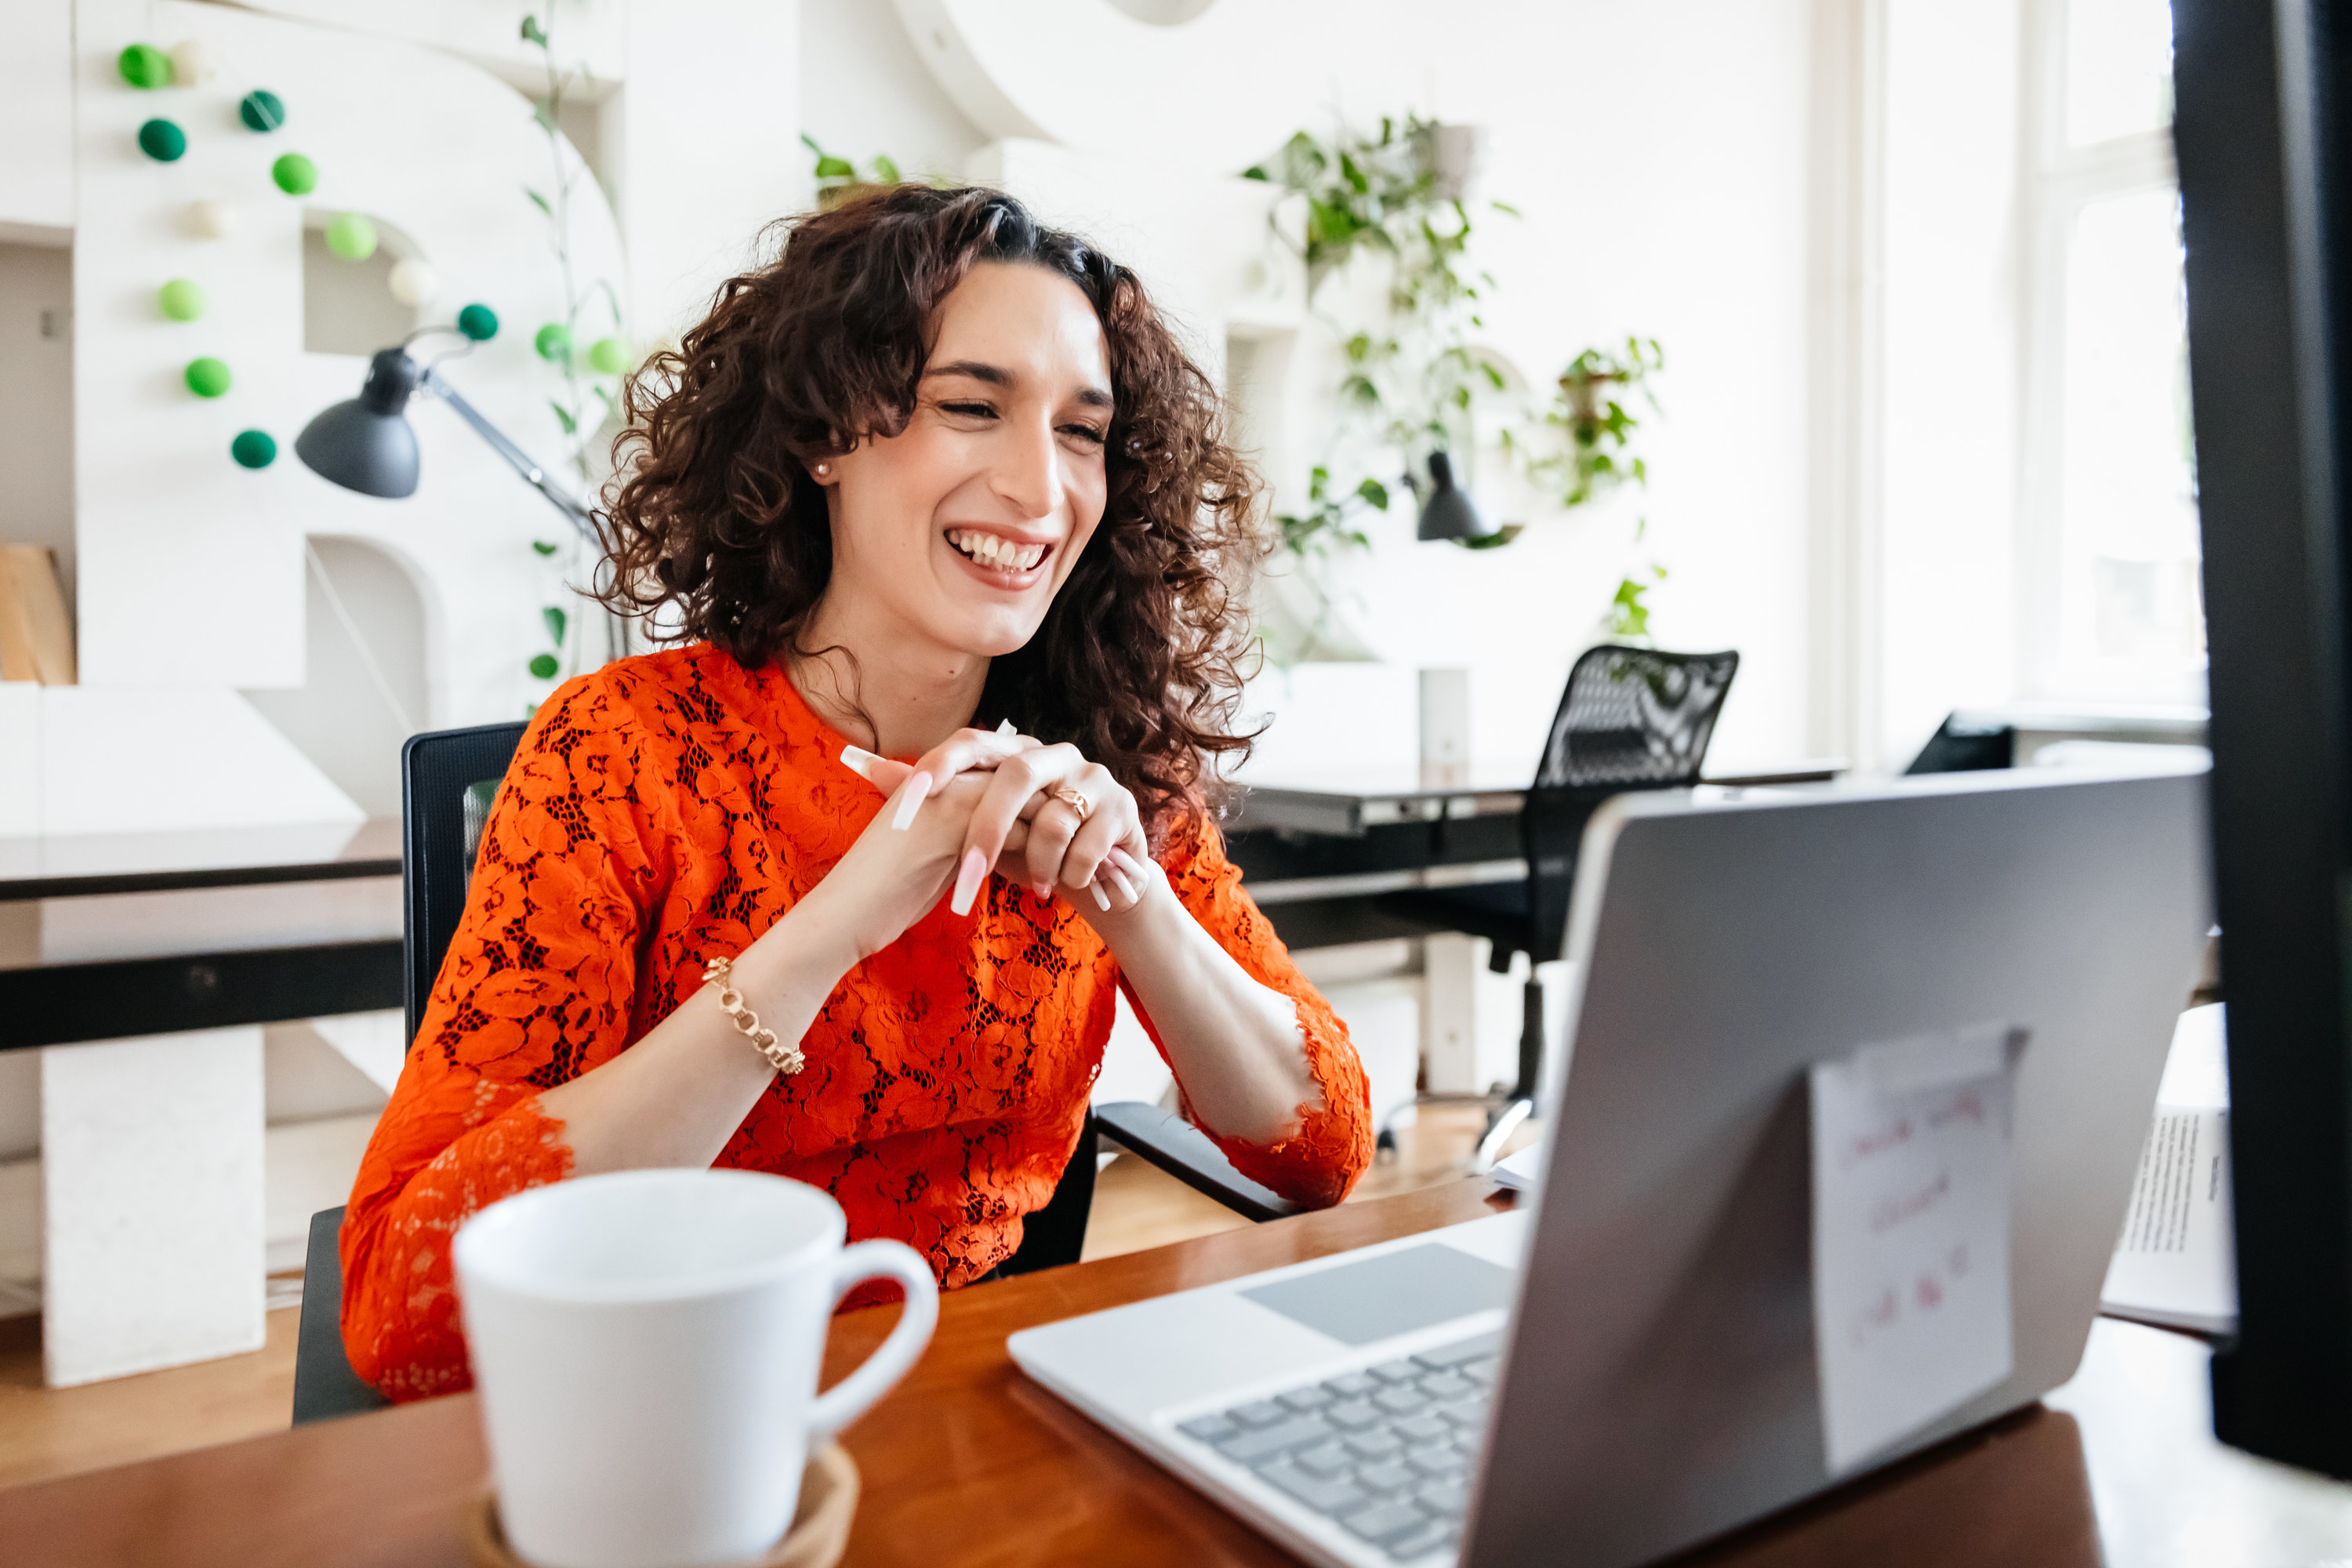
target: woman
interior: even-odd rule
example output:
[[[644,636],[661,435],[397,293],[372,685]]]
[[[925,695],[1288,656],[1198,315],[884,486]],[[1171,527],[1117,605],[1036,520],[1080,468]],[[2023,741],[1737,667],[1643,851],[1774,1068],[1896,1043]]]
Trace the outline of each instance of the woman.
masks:
[[[539,707],[486,827],[466,912],[355,1186],[342,1233],[343,1333],[354,1369],[396,1399],[467,1384],[448,1256],[456,1226],[488,1202],[564,1176],[636,1167],[726,1165],[784,1173],[833,1193],[856,1237],[895,1236],[928,1254],[944,1288],[978,1280],[1011,1255],[1075,1149],[1121,986],[1171,1065],[1191,1116],[1247,1175],[1304,1203],[1338,1203],[1371,1155],[1366,1079],[1345,1034],[1242,891],[1207,808],[1213,758],[1246,749],[1229,732],[1239,628],[1215,571],[1251,542],[1249,474],[1218,436],[1215,398],[1130,273],[994,192],[900,187],[793,225],[774,263],[725,284],[709,318],[631,385],[625,472],[605,521],[616,601],[659,615],[692,642],[571,680]]]

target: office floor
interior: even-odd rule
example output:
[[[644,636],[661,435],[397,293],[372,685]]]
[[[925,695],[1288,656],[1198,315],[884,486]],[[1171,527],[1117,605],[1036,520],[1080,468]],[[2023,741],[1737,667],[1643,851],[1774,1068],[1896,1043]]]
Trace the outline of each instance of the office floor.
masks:
[[[268,1312],[267,1344],[257,1352],[70,1389],[50,1390],[42,1385],[38,1318],[0,1320],[0,1489],[254,1436],[285,1426],[290,1408],[298,1310],[290,1307]],[[1133,1157],[1121,1157],[1099,1179],[1084,1257],[1092,1259],[1156,1247],[1249,1223]],[[1391,1195],[1455,1178],[1481,1128],[1482,1107],[1454,1104],[1423,1106],[1417,1125],[1400,1131],[1396,1153],[1383,1156],[1360,1183],[1350,1201]],[[1514,1140],[1515,1147],[1535,1136],[1525,1128]]]

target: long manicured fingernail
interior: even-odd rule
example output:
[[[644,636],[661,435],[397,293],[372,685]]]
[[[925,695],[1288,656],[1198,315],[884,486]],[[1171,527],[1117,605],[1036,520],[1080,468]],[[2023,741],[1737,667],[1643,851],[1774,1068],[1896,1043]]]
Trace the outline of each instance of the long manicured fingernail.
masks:
[[[916,772],[906,782],[892,824],[894,830],[904,831],[909,827],[932,783],[930,776],[927,772]]]
[[[1129,874],[1139,882],[1142,880],[1144,873],[1141,865],[1122,847],[1115,846],[1108,852],[1108,858],[1121,869]]]
[[[996,729],[996,733],[1007,735],[1017,734],[1017,731],[1009,717],[1001,721]]]
[[[1099,880],[1090,881],[1087,885],[1097,902],[1104,911],[1108,912],[1112,908],[1110,900],[1100,885]]]
[[[950,910],[959,917],[968,914],[988,868],[987,858],[978,847],[968,849],[961,864],[950,901]]]
[[[876,782],[873,765],[883,760],[876,754],[854,745],[845,745],[840,756],[843,764],[869,782]]]
[[[1115,867],[1108,868],[1111,876],[1118,881],[1123,891],[1131,902],[1139,902],[1141,896],[1134,881],[1130,880],[1128,875]]]

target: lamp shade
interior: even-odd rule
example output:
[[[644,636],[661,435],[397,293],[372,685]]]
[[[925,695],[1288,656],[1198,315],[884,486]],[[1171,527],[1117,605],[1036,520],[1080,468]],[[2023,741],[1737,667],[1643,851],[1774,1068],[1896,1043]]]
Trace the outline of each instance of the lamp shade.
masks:
[[[373,355],[360,397],[329,406],[310,421],[297,438],[294,450],[303,463],[322,477],[354,491],[388,499],[404,498],[415,493],[421,464],[415,434],[404,412],[422,376],[421,369],[404,349],[392,347]]]
[[[1490,531],[1470,497],[1454,484],[1448,454],[1441,451],[1432,453],[1428,460],[1431,490],[1420,514],[1416,536],[1419,541],[1462,540],[1480,537]]]

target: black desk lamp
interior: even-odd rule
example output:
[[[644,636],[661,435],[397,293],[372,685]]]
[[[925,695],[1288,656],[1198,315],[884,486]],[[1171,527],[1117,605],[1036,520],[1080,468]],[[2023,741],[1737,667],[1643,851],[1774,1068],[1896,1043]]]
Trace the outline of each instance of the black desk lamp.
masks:
[[[1443,450],[1433,452],[1428,458],[1429,491],[1419,516],[1416,539],[1423,542],[1445,540],[1465,541],[1482,538],[1491,532],[1471,498],[1454,484],[1448,455]]]
[[[324,409],[307,425],[294,443],[298,458],[320,476],[354,491],[395,500],[415,493],[421,462],[416,437],[404,412],[412,395],[425,394],[440,397],[528,482],[540,491],[592,543],[597,541],[590,510],[459,395],[432,366],[422,365],[406,351],[418,335],[454,329],[428,327],[401,344],[373,354],[360,396]]]

